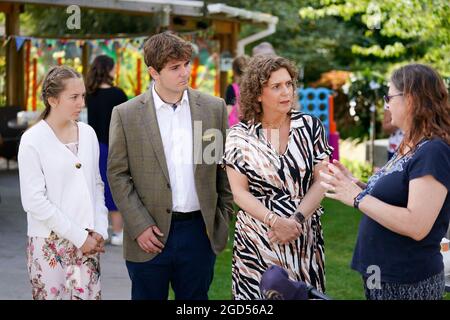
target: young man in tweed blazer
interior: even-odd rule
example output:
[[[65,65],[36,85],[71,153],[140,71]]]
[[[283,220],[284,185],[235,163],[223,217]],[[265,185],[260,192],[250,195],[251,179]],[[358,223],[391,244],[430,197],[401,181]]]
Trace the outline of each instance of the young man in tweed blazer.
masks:
[[[229,221],[232,211],[232,196],[225,171],[219,165],[225,140],[227,125],[226,107],[223,100],[188,88],[192,45],[171,33],[165,32],[150,37],[144,44],[145,61],[153,81],[148,91],[114,108],[111,121],[108,166],[108,178],[114,200],[124,217],[124,256],[132,284],[132,299],[149,299],[160,300],[167,299],[170,282],[176,298],[181,300],[208,299],[207,293],[212,280],[216,255],[226,247]],[[216,150],[213,155],[213,161],[206,159],[211,143],[215,143]]]

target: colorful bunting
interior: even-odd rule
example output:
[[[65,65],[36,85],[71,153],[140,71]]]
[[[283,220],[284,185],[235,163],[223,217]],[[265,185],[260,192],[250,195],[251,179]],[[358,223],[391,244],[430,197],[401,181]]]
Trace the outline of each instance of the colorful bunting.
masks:
[[[0,40],[4,48],[12,38],[16,44],[17,50],[21,50],[25,44],[25,81],[27,110],[42,109],[44,106],[38,95],[43,78],[49,66],[65,64],[74,68],[82,73],[82,63],[83,45],[88,44],[90,53],[89,64],[97,55],[105,54],[114,59],[116,63],[115,83],[124,90],[130,98],[141,93],[148,88],[151,79],[146,70],[142,56],[143,46],[148,36],[123,38],[103,39],[64,39],[15,36],[7,36]],[[212,34],[204,31],[179,34],[184,38],[193,43],[195,48],[192,64],[192,74],[190,83],[193,88],[215,95],[219,95],[219,78],[218,65],[216,59],[218,55],[218,42],[212,39]]]

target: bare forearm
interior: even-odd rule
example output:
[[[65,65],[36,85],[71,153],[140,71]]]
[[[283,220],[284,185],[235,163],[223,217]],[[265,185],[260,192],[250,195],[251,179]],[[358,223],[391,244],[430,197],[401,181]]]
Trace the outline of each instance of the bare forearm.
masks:
[[[309,189],[300,203],[297,209],[299,211],[307,218],[311,216],[320,205],[321,202],[324,197],[325,189],[320,185],[319,181],[315,181]]]
[[[242,209],[256,219],[261,220],[259,221],[264,222],[264,217],[271,211],[267,208],[256,198],[248,191],[243,190],[237,193],[234,198],[235,203]]]

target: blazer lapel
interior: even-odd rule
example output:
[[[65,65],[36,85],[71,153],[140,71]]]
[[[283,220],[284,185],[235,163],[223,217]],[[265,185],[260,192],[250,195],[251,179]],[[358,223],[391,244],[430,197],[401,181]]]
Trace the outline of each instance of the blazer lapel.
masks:
[[[162,140],[158,123],[152,93],[151,87],[143,96],[141,103],[138,107],[140,110],[142,124],[142,128],[144,128],[152,145],[157,158],[159,163],[168,182],[170,183],[170,181]]]
[[[197,165],[203,163],[203,149],[202,140],[204,128],[203,127],[207,120],[206,114],[202,110],[199,99],[199,94],[188,87],[188,95],[191,113],[192,130],[193,130],[192,136],[193,138],[193,152],[194,174],[196,173]]]

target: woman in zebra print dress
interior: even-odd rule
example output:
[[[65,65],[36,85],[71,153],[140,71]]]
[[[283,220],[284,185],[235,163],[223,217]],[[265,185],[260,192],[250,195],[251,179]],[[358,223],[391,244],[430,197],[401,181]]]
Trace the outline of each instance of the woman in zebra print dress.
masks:
[[[320,217],[323,211],[320,205],[324,192],[319,183],[318,173],[333,150],[328,144],[322,123],[317,118],[296,111],[297,101],[295,80],[298,76],[294,66],[285,58],[273,56],[257,56],[251,60],[242,81],[241,90],[241,122],[231,129],[226,140],[224,162],[235,201],[241,209],[237,215],[232,267],[232,290],[234,299],[260,299],[264,297],[259,288],[260,277],[270,265],[279,265],[287,270],[291,279],[304,281],[321,291],[325,291],[324,262],[324,245]]]

